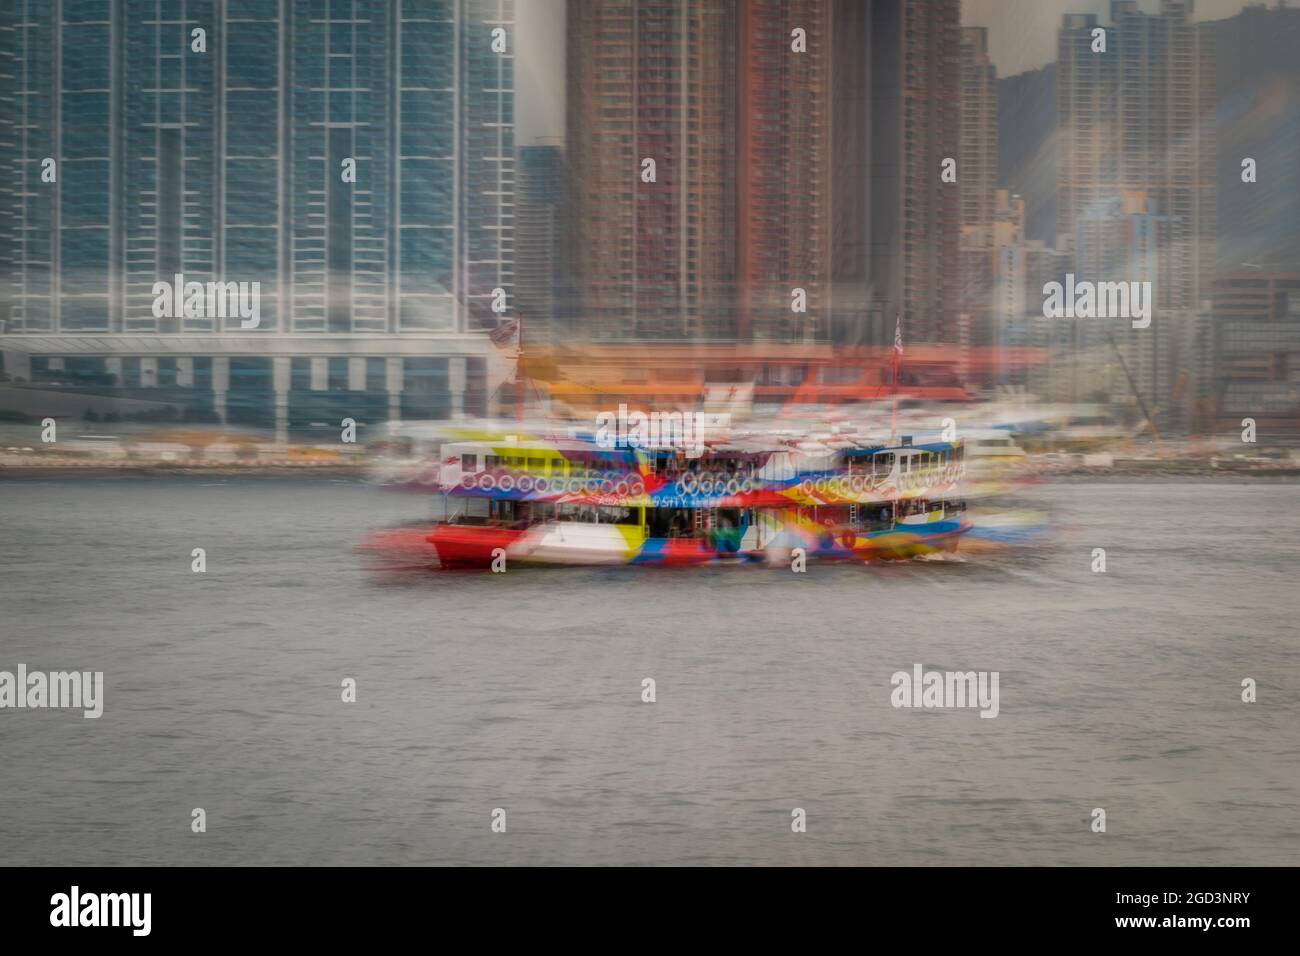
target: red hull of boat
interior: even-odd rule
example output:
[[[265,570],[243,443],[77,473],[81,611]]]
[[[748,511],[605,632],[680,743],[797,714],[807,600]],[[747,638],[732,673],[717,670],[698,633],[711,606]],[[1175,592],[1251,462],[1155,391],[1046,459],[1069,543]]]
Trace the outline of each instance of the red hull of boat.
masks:
[[[493,560],[493,552],[497,549],[508,549],[524,532],[517,530],[486,527],[451,525],[437,525],[427,537],[437,553],[439,563],[444,567],[473,568],[489,568]]]

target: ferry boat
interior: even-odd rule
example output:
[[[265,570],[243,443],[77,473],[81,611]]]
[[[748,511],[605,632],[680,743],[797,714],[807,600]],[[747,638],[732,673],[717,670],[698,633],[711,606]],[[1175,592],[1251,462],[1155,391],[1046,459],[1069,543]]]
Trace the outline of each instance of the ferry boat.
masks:
[[[820,560],[893,560],[953,552],[969,527],[960,490],[964,461],[961,441],[873,443],[842,439],[832,446],[743,437],[712,442],[694,459],[675,449],[605,448],[582,436],[545,440],[514,437],[448,442],[422,484],[443,498],[442,516],[425,536],[443,568],[489,568],[502,557],[510,565],[640,565],[685,566],[719,562],[788,562],[796,550]]]
[[[975,429],[967,428],[963,430],[968,467],[966,476],[977,481],[992,481],[1017,477],[1024,473],[1030,461],[1025,450],[1017,444],[1011,432],[1004,429]]]

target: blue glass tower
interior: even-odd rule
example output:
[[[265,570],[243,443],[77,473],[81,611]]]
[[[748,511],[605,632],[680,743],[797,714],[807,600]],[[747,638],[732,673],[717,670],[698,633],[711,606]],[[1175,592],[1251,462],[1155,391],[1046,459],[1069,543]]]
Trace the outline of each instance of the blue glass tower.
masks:
[[[465,410],[465,394],[482,395],[494,353],[483,331],[495,324],[494,291],[513,299],[513,0],[18,0],[0,9],[0,143],[8,175],[0,192],[0,337],[8,378],[29,380],[67,369],[76,335],[77,366],[126,389],[190,389],[176,401],[210,410],[215,417],[288,427],[366,404],[375,417],[442,417]],[[157,284],[180,275],[185,283],[258,283],[259,324],[245,329],[240,315],[158,308]]]

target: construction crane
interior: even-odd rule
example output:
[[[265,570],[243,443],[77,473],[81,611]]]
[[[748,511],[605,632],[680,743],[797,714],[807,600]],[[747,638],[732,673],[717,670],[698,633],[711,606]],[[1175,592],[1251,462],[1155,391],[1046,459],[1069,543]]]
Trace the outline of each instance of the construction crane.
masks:
[[[1107,337],[1110,344],[1113,349],[1141,411],[1151,431],[1158,454],[1162,449],[1158,429],[1156,423],[1118,346],[1112,333],[1108,332]]]

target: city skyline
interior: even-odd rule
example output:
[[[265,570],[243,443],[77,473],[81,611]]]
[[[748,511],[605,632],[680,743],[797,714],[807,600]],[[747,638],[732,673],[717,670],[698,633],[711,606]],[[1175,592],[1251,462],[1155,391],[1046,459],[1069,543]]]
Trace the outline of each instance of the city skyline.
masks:
[[[518,136],[521,145],[546,144],[564,136],[564,47],[563,42],[568,0],[529,0],[518,5],[517,15],[521,30],[518,65],[520,71]],[[987,28],[989,35],[989,54],[1000,77],[1006,78],[1043,67],[1055,61],[1056,50],[1055,31],[1066,13],[1094,14],[1104,19],[1109,10],[1110,0],[962,0],[962,26]],[[1261,0],[1197,0],[1195,14],[1196,21],[1226,19]],[[1142,8],[1148,12],[1156,10],[1160,0],[1142,0]],[[1275,6],[1279,0],[1267,0],[1269,7]]]
[[[374,0],[198,0],[189,7],[143,0],[87,0],[0,19],[0,131],[4,156],[23,188],[8,191],[0,255],[8,274],[3,369],[10,379],[99,383],[183,398],[197,415],[296,429],[351,393],[370,417],[457,416],[509,398],[513,319],[524,318],[535,346],[571,340],[755,345],[747,363],[718,372],[801,382],[809,370],[758,362],[781,345],[859,357],[860,369],[816,372],[877,389],[890,377],[878,356],[899,330],[909,345],[944,348],[908,368],[909,385],[923,389],[1029,387],[1052,397],[1139,403],[1138,386],[1171,427],[1185,428],[1234,383],[1216,377],[1209,284],[1238,265],[1217,243],[1221,212],[1243,263],[1283,276],[1295,245],[1294,128],[1275,119],[1296,97],[1296,76],[1279,66],[1296,11],[1255,9],[1213,24],[1197,21],[1191,0],[1109,0],[1105,16],[1069,11],[1055,24],[1052,68],[1008,80],[996,68],[997,29],[968,25],[959,0],[744,0],[574,0],[537,35],[509,0],[420,0],[397,7]],[[1041,290],[1069,273],[1084,281],[1153,281],[1160,320],[1149,334],[1113,341],[1109,330],[1071,326],[1041,309]],[[521,95],[549,97],[525,49],[559,29],[567,135],[536,146],[517,140]],[[209,283],[209,309],[159,308],[157,287]],[[211,309],[227,282],[260,295],[258,317]],[[1270,173],[1244,191],[1230,157],[1249,148]],[[1214,50],[1232,58],[1235,80],[1214,71]],[[62,50],[86,44],[95,54],[71,59]]]

